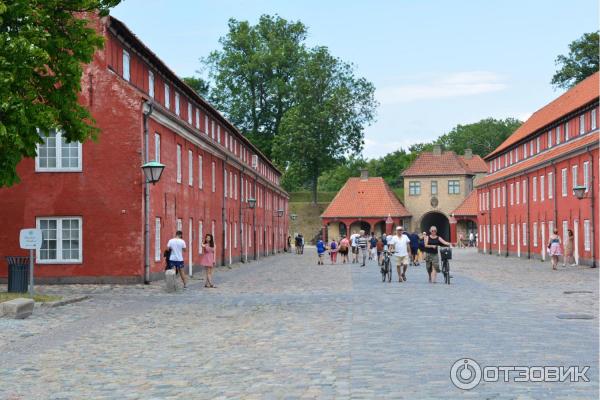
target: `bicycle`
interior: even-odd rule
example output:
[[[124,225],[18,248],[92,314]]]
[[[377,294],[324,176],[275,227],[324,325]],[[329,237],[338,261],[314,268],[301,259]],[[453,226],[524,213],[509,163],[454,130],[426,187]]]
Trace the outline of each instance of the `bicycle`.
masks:
[[[450,284],[450,278],[451,280],[450,271],[450,267],[449,262],[452,258],[452,252],[451,248],[441,248],[440,251],[440,255],[442,262],[442,272],[444,276],[444,281],[446,284]]]
[[[390,283],[392,279],[392,270],[390,253],[386,250],[383,253],[383,263],[381,267],[382,281],[383,282],[385,282],[387,276],[388,282]]]

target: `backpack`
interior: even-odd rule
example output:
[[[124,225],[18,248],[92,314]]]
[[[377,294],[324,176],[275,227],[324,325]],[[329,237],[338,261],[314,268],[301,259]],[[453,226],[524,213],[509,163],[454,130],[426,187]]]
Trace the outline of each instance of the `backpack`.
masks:
[[[330,248],[331,250],[335,250],[337,248],[337,244],[334,240],[332,243],[331,241]]]

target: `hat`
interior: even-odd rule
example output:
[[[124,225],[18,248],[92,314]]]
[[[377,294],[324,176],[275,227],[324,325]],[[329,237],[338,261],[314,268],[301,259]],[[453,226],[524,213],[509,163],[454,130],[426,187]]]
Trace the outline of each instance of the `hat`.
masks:
[[[402,226],[398,226],[397,228],[396,226],[396,230],[404,230]]]

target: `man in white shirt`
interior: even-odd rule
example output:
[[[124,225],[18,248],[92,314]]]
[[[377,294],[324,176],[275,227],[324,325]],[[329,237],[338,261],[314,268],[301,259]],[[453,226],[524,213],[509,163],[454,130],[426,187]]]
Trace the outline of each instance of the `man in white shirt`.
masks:
[[[186,243],[182,238],[182,234],[181,230],[176,232],[176,237],[169,240],[167,244],[167,248],[170,252],[169,259],[169,268],[175,268],[181,277],[183,284],[184,288],[188,287],[187,286],[187,279],[185,275],[184,268],[184,264],[183,253],[186,249]]]
[[[351,246],[352,254],[352,263],[358,263],[358,253],[359,255],[358,245],[357,241],[360,236],[358,233],[354,232],[350,237]]]
[[[407,235],[402,234],[404,233],[403,227],[400,226],[396,228],[396,235],[392,237],[391,241],[388,241],[388,245],[391,246],[397,261],[397,270],[399,278],[399,282],[407,281],[405,274],[408,266],[411,253],[410,244],[410,240]]]

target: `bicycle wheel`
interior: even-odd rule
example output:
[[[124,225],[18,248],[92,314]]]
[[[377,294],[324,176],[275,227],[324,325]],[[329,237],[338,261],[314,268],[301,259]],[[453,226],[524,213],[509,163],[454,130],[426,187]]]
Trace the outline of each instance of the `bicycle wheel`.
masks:
[[[391,261],[388,259],[386,263],[386,268],[388,272],[388,282],[391,282],[392,278],[392,274]]]
[[[382,282],[385,282],[386,277],[386,273],[385,268],[384,266],[381,266],[380,269],[382,277]]]

